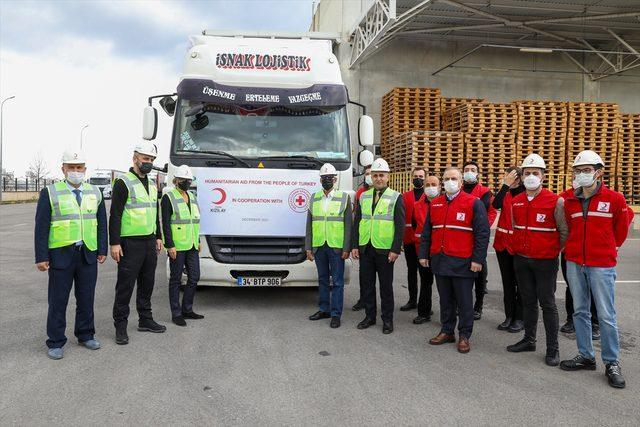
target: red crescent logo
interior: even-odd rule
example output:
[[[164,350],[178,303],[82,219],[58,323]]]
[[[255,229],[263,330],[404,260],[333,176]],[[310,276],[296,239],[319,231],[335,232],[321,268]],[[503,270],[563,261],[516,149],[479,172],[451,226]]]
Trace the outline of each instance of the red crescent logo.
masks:
[[[220,199],[217,201],[212,201],[212,203],[216,205],[220,205],[224,203],[227,197],[225,190],[224,190],[221,188],[214,188],[213,187],[212,192],[219,192],[220,194]]]

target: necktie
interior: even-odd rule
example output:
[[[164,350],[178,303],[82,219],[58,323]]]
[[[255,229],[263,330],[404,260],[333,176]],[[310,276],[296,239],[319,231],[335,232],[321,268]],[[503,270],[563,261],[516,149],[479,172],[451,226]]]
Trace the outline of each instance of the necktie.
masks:
[[[73,192],[75,195],[78,205],[79,206],[81,206],[82,199],[81,192],[79,189],[74,189]]]

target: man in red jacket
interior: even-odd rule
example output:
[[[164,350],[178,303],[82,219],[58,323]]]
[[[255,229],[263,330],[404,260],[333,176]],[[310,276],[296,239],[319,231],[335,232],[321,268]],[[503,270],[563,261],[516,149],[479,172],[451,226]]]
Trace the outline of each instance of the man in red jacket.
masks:
[[[497,216],[497,212],[492,205],[493,197],[490,189],[479,183],[480,166],[474,161],[466,161],[463,167],[463,177],[464,183],[462,188],[464,192],[468,193],[480,199],[482,202],[487,214],[489,225],[490,228]],[[486,293],[487,280],[488,274],[486,263],[478,274],[475,280],[475,292],[474,319],[477,320],[481,319],[483,306],[483,300]]]
[[[596,370],[595,353],[591,337],[590,299],[592,295],[595,300],[600,324],[602,349],[601,355],[606,367],[605,374],[611,387],[624,388],[626,384],[621,372],[619,361],[620,346],[614,301],[617,257],[619,247],[625,242],[628,233],[629,223],[628,208],[623,195],[607,188],[601,181],[604,171],[604,163],[598,154],[588,149],[578,154],[573,163],[573,172],[579,188],[567,192],[565,202],[565,215],[570,230],[565,249],[565,255],[567,262],[567,276],[573,297],[574,309],[573,317],[579,354],[572,359],[561,362],[561,369],[571,371],[583,369]]]
[[[409,295],[409,299],[407,303],[399,308],[402,311],[408,311],[417,308],[418,294],[418,287],[417,280],[419,271],[421,286],[421,290],[426,286],[427,274],[424,268],[419,265],[417,253],[415,246],[416,237],[415,232],[417,226],[414,207],[420,204],[424,204],[425,198],[424,187],[426,175],[426,169],[418,167],[412,171],[412,179],[413,189],[402,194],[405,211],[405,228],[403,238],[403,246],[406,264],[407,264],[407,280]]]
[[[542,187],[546,166],[544,160],[538,154],[530,154],[522,161],[523,181],[526,191],[514,197],[511,206],[513,234],[510,244],[514,254],[514,267],[522,301],[525,332],[524,338],[516,344],[507,347],[508,352],[528,352],[536,350],[536,337],[538,318],[538,304],[541,305],[546,338],[546,352],[545,363],[550,366],[557,366],[560,362],[559,357],[558,336],[559,318],[555,299],[556,283],[558,268],[558,256],[567,236],[567,227],[561,200],[557,195]]]

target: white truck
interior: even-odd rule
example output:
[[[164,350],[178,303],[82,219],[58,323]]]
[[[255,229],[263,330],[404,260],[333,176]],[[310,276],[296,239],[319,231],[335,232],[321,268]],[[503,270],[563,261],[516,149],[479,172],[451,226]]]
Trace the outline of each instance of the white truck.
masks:
[[[89,178],[89,183],[97,186],[101,190],[104,199],[111,199],[112,191],[112,182],[115,177],[113,172],[117,172],[109,169],[95,169],[91,174]]]
[[[175,94],[150,97],[144,112],[143,137],[149,140],[156,138],[157,110],[151,106],[154,99],[160,98],[159,103],[167,114],[174,116],[167,181],[171,185],[174,167],[185,164],[193,168],[201,216],[201,284],[219,286],[318,286],[315,264],[306,260],[304,244],[307,212],[313,192],[319,190],[319,170],[323,163],[332,163],[338,171],[338,188],[350,192],[353,200],[352,179],[356,170],[350,142],[347,107],[350,102],[359,106],[365,114],[364,106],[350,101],[341,77],[339,64],[332,50],[338,35],[314,33],[286,34],[242,33],[204,31],[202,35],[190,37],[192,44],[186,55],[184,71]],[[358,125],[358,139],[362,147],[373,146],[373,120],[361,114]],[[364,149],[357,155],[360,165],[372,163],[373,153]],[[351,264],[347,262],[344,282],[349,283]]]

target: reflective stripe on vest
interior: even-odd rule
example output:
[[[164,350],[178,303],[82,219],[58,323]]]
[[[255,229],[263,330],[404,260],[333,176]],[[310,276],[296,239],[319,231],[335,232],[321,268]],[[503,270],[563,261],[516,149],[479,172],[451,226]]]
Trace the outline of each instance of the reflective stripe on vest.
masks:
[[[179,251],[189,250],[192,248],[198,248],[199,244],[199,231],[200,215],[199,210],[195,196],[189,191],[187,192],[191,209],[178,189],[174,188],[162,196],[168,198],[172,207],[172,215],[170,219],[170,226],[174,247]]]
[[[344,244],[344,213],[347,207],[348,194],[341,191],[336,190],[327,204],[327,211],[325,212],[322,207],[323,203],[324,192],[322,190],[314,193],[311,207],[312,221],[312,247],[322,247],[325,243],[332,248],[343,248]]]
[[[102,193],[97,187],[86,183],[82,183],[82,199],[81,206],[79,206],[75,195],[69,188],[66,182],[61,181],[47,186],[51,209],[51,220],[48,244],[50,249],[72,245],[79,241],[83,242],[88,249],[93,251],[97,250],[97,209],[102,200]]]
[[[394,220],[394,208],[400,193],[387,188],[380,197],[373,212],[373,205],[374,189],[367,190],[361,197],[360,201],[362,217],[359,226],[359,245],[364,246],[371,242],[372,246],[377,249],[391,249],[394,238],[395,229]]]
[[[120,235],[123,237],[130,236],[144,236],[156,233],[157,203],[157,190],[149,184],[149,193],[136,174],[129,172],[118,178],[122,180],[126,186],[128,191],[128,197],[124,207],[121,223],[121,231]]]

